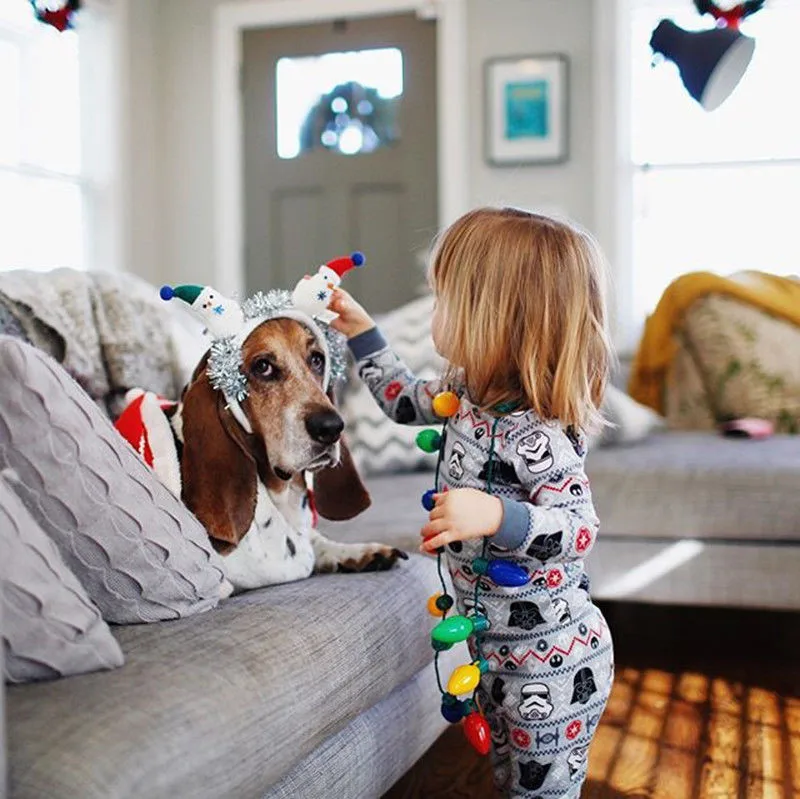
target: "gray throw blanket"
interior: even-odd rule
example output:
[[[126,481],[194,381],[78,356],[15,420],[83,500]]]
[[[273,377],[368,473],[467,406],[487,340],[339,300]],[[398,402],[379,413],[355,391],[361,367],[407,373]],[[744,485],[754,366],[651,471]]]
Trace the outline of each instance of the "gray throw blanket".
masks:
[[[57,269],[45,273],[17,270],[0,273],[0,306],[5,306],[7,328],[9,312],[30,343],[52,355],[112,418],[120,413],[124,405],[124,394],[129,388],[140,387],[172,399],[177,398],[181,389],[181,373],[172,337],[172,316],[153,286],[130,274],[79,271],[70,269]]]

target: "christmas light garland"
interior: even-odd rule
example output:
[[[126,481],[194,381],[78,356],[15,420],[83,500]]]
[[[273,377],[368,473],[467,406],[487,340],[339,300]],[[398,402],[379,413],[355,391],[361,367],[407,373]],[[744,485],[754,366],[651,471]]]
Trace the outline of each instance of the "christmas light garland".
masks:
[[[441,619],[431,632],[431,643],[435,652],[434,665],[438,687],[441,694],[441,714],[450,723],[462,722],[466,738],[476,751],[483,755],[488,754],[491,744],[490,728],[476,695],[481,678],[489,669],[489,664],[481,655],[480,634],[490,629],[491,623],[485,613],[480,613],[479,596],[483,575],[499,586],[521,586],[530,581],[530,574],[526,569],[508,561],[487,558],[488,538],[484,537],[480,556],[473,560],[472,567],[476,576],[472,615],[447,616],[454,604],[454,598],[448,593],[442,570],[443,547],[437,550],[437,570],[442,589],[442,593],[432,595],[428,600],[427,607],[430,614]],[[441,432],[431,429],[421,431],[416,438],[417,446],[426,453],[438,453],[433,490],[426,491],[422,497],[422,505],[429,513],[435,505],[434,496],[440,490],[439,475],[443,459],[447,425],[450,418],[458,412],[460,401],[453,392],[447,391],[434,396],[433,409],[436,415],[446,419]],[[459,666],[452,673],[444,690],[439,669],[439,653],[473,637],[476,659],[470,663]],[[486,486],[486,493],[492,495],[496,430],[503,416],[497,416],[492,424]],[[517,403],[503,403],[494,409],[501,415],[517,408]],[[458,699],[465,694],[473,694],[469,699]]]

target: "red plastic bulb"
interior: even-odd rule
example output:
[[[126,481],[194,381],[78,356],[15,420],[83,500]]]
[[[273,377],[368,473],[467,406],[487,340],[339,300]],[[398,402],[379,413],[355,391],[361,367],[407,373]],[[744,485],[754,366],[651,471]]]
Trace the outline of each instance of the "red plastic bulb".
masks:
[[[466,716],[463,723],[465,736],[469,742],[478,753],[485,756],[489,753],[491,745],[491,737],[489,724],[483,715],[477,711],[473,711]]]

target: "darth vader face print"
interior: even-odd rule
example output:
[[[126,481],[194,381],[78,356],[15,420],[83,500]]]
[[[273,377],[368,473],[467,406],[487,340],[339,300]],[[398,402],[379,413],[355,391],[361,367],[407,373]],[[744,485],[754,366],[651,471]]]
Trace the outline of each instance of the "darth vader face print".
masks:
[[[530,473],[538,474],[547,471],[553,466],[554,460],[549,437],[543,431],[537,431],[520,440],[517,446],[517,452],[524,460]]]
[[[533,629],[538,625],[546,623],[537,604],[527,601],[518,601],[510,603],[510,609],[508,623],[508,627],[518,627],[528,631]]]
[[[573,704],[577,703],[586,704],[597,691],[595,680],[592,670],[588,667],[582,667],[575,673],[573,683],[573,693],[571,703]]]
[[[520,774],[519,783],[522,788],[526,790],[537,790],[541,788],[553,763],[542,763],[534,760],[528,761],[519,761]]]
[[[563,531],[557,531],[557,532],[541,534],[536,536],[527,550],[527,554],[531,557],[543,562],[556,557],[562,553],[562,547]]]

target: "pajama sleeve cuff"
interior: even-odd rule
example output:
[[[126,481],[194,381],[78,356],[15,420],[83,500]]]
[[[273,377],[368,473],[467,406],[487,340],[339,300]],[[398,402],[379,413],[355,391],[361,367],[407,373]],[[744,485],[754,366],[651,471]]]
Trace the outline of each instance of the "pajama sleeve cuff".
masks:
[[[512,550],[518,548],[524,541],[528,534],[529,528],[529,512],[523,503],[506,498],[500,497],[503,507],[503,518],[500,526],[492,539],[492,543],[505,549]]]
[[[365,332],[354,337],[348,341],[349,348],[356,360],[359,361],[384,349],[388,346],[386,341],[379,329],[376,326]]]

